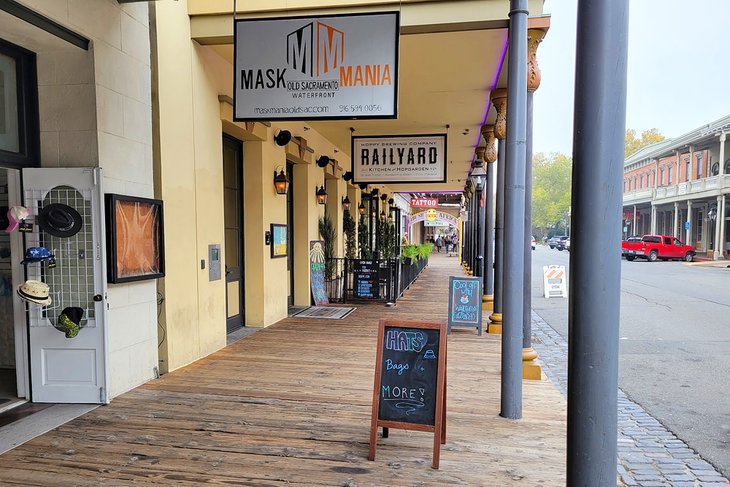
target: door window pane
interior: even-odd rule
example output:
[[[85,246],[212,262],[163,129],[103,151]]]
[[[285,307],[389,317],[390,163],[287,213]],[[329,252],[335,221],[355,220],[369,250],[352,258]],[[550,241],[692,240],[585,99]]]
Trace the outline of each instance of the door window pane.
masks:
[[[17,76],[16,63],[14,58],[0,53],[0,150],[18,153],[20,149],[19,131],[18,122]]]

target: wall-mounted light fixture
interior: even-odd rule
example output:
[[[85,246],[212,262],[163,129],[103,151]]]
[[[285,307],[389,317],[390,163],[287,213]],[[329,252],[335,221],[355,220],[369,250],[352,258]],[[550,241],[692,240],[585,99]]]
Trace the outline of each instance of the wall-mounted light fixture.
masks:
[[[283,169],[277,174],[276,169],[274,172],[274,185],[277,195],[283,195],[287,194],[290,183],[288,178]]]
[[[348,196],[346,196],[342,199],[342,203],[344,211],[349,212],[351,205],[351,201],[350,201]]]
[[[381,201],[385,202],[388,199],[388,195],[384,193],[380,197]]]
[[[374,196],[376,196],[379,192],[378,188],[373,188],[371,191],[371,195]]]
[[[386,220],[386,215],[384,211],[381,211],[380,216],[380,220],[381,222],[385,222]]]
[[[290,131],[286,130],[280,130],[274,138],[275,143],[279,146],[285,146],[291,141],[292,135]]]
[[[359,187],[362,191],[365,191],[367,187],[367,184],[365,183],[361,183],[360,182]]]
[[[392,206],[394,205],[394,200],[395,199],[391,198],[389,199],[388,200],[388,204]]]
[[[343,174],[343,180],[347,182],[351,181],[353,178],[353,173],[352,171],[348,171]]]
[[[327,193],[324,187],[325,186],[320,186],[320,187],[316,192],[317,203],[321,205],[325,205],[327,201]]]
[[[358,206],[358,210],[361,215],[365,214],[365,211],[366,209],[362,201]]]
[[[330,162],[330,158],[326,155],[322,155],[316,160],[316,164],[321,168],[325,168]]]

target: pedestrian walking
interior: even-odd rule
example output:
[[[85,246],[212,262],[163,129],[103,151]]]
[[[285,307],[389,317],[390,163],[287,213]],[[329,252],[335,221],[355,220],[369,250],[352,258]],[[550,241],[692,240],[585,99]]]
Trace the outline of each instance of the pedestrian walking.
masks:
[[[443,239],[441,235],[440,235],[436,237],[436,242],[437,252],[440,253],[441,248],[443,245]]]
[[[450,235],[446,235],[445,240],[444,238],[445,250],[447,254],[450,254],[450,249],[452,244],[451,237]]]

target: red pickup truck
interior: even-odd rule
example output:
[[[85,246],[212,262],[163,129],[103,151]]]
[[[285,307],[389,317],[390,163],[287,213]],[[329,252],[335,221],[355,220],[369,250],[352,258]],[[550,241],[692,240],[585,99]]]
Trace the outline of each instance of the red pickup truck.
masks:
[[[684,244],[678,239],[672,236],[658,235],[645,235],[641,240],[635,241],[622,241],[622,254],[628,261],[632,261],[638,258],[644,258],[653,263],[658,260],[681,259],[690,262],[694,259],[695,253],[695,249],[693,246]]]

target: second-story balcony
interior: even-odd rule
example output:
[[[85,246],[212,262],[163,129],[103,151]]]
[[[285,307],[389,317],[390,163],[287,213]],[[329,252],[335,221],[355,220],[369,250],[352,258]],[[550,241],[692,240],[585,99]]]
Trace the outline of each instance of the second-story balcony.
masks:
[[[698,197],[711,196],[717,194],[723,189],[730,189],[730,174],[721,175],[684,182],[669,186],[654,188],[644,188],[634,191],[624,193],[623,198],[624,205],[642,203],[652,201],[670,199],[690,199],[686,196]]]

